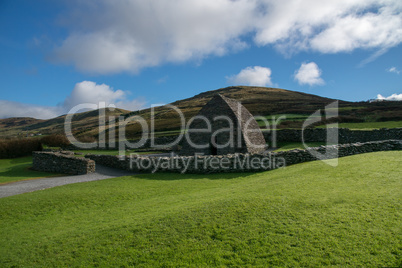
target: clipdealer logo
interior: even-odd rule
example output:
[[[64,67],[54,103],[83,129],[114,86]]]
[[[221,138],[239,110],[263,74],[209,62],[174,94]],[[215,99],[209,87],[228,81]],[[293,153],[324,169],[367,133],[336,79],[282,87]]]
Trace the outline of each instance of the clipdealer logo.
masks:
[[[118,149],[120,158],[125,159],[127,149],[135,149],[140,148],[146,144],[153,148],[177,146],[183,138],[189,139],[188,131],[193,118],[186,122],[184,114],[178,107],[168,104],[163,106],[177,113],[180,119],[180,134],[172,141],[167,144],[159,145],[155,143],[155,108],[161,105],[151,105],[151,114],[149,122],[137,114],[129,117],[121,116],[106,116],[106,109],[113,110],[115,106],[106,106],[104,101],[98,104],[84,103],[73,107],[66,117],[64,126],[66,136],[72,145],[84,149],[91,149],[95,148],[104,149]],[[177,157],[172,154],[168,157],[143,157],[134,154],[130,155],[130,166],[155,172],[159,170],[179,170],[183,173],[193,167],[208,170],[224,169],[265,170],[286,166],[285,159],[268,152],[262,158],[254,157],[226,156],[219,157],[194,155],[194,158]],[[331,124],[326,126],[326,147],[318,148],[310,148],[305,137],[308,128],[320,121],[338,117],[338,100],[326,106],[324,110],[318,110],[309,116],[303,124],[301,132],[302,143],[308,152],[316,158],[334,167],[338,165],[338,150],[330,145],[338,144],[338,123]],[[87,143],[80,142],[74,137],[72,127],[74,114],[79,111],[99,109],[99,130],[98,141]],[[230,128],[218,129],[212,132],[212,123],[207,118],[203,118],[207,125],[207,129],[191,129],[192,132],[198,131],[202,134],[209,130],[212,137],[225,131],[229,133],[230,139],[227,144],[233,144],[234,123],[230,121],[230,118],[217,115],[213,120],[227,120]],[[272,123],[264,117],[256,117],[270,134],[272,147],[276,147],[277,141],[276,129],[281,120],[285,120],[287,116],[272,117]],[[139,124],[141,128],[141,139],[133,141],[129,141],[126,136],[126,128],[128,124]]]
[[[131,170],[148,170],[154,173],[158,171],[171,170],[178,170],[182,173],[187,173],[190,169],[199,170],[212,170],[210,171],[218,170],[222,171],[229,170],[268,170],[286,167],[286,160],[282,157],[278,157],[270,153],[259,156],[255,156],[247,154],[243,155],[238,154],[221,156],[222,157],[212,156],[196,155],[188,157],[176,157],[172,153],[170,157],[142,157],[139,155],[134,153],[129,155],[130,167]]]
[[[306,121],[303,123],[302,130],[302,141],[303,145],[311,155],[331,166],[335,167],[338,166],[338,151],[335,147],[330,145],[337,145],[339,138],[338,123],[333,123],[329,125],[326,125],[326,138],[325,142],[326,144],[324,153],[319,152],[318,149],[309,147],[306,143],[305,136],[305,130],[310,126],[325,119],[326,120],[338,117],[339,114],[338,101],[336,101],[325,106],[324,112],[324,116],[322,115],[322,111],[318,110],[308,117]]]

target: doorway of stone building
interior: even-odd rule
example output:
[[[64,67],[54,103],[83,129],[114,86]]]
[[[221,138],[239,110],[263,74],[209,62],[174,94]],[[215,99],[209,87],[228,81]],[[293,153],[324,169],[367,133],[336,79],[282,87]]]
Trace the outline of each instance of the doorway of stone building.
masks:
[[[212,136],[211,139],[210,143],[211,155],[217,155],[217,136],[215,135],[216,136]]]

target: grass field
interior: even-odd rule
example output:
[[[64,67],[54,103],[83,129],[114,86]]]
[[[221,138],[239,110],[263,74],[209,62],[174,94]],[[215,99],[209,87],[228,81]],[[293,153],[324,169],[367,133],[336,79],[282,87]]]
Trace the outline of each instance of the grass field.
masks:
[[[36,178],[41,178],[45,177],[58,176],[58,174],[45,172],[41,172],[28,169],[32,166],[32,157],[30,156],[28,157],[24,157],[12,159],[0,159],[0,184],[23,180],[31,179]]]
[[[402,128],[402,121],[385,121],[383,122],[369,122],[339,123],[338,126],[340,128],[348,128],[354,130],[370,130],[384,128]],[[274,115],[265,117],[269,123],[268,127],[272,128],[273,124],[272,119],[277,119],[281,116],[286,116],[286,118],[277,122],[282,124],[286,123],[299,121],[300,122],[307,120],[308,115],[298,114],[285,114],[283,115]],[[301,124],[297,125],[294,124],[289,127],[285,125],[278,127],[283,128],[294,128],[298,129],[301,128]],[[266,127],[265,122],[258,118],[257,122],[260,127]],[[322,126],[317,126],[317,128],[326,128],[328,125],[320,125]],[[334,124],[329,124],[328,127],[337,126]]]
[[[277,170],[253,174],[218,174],[212,175],[152,174],[118,178],[87,183],[74,184],[0,199],[0,267],[37,267],[96,266],[123,267],[127,266],[146,267],[152,266],[165,267],[252,266],[307,266],[394,267],[402,265],[402,194],[401,166],[402,152],[380,152],[341,158],[338,167],[333,168],[320,161],[300,164]]]
[[[339,123],[339,128],[347,128],[357,130],[368,130],[384,128],[402,128],[402,121],[387,121],[385,122],[371,122],[351,123]],[[324,128],[328,127],[325,125],[323,126],[318,126],[318,128]],[[327,125],[331,128],[331,124]]]

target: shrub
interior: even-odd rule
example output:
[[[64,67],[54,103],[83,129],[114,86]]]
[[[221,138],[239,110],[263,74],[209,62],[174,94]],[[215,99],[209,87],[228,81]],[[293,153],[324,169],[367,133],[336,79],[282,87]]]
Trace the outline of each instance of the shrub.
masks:
[[[61,134],[51,134],[53,135],[46,136],[42,138],[41,139],[41,143],[47,146],[52,147],[61,147],[63,148],[69,145],[70,145],[70,143],[66,136]]]
[[[97,140],[92,136],[84,135],[86,136],[82,136],[76,137],[77,140],[81,142],[86,143],[96,142]]]
[[[36,138],[26,138],[24,139],[16,139],[4,140],[0,141],[0,158],[4,159],[7,158],[13,158],[31,155],[33,151],[41,151],[43,147],[42,146],[40,139]]]

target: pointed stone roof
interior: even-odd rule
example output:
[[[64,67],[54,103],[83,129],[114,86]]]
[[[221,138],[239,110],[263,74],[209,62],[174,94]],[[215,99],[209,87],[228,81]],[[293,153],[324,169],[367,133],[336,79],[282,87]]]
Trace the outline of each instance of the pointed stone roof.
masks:
[[[249,153],[261,153],[265,151],[266,143],[263,135],[256,121],[250,112],[238,101],[217,94],[206,104],[194,118],[190,126],[182,144],[182,149],[181,153],[185,155],[192,155],[195,153],[199,153],[207,155],[214,154]]]

